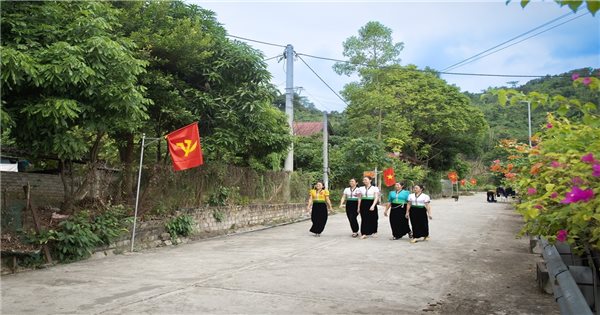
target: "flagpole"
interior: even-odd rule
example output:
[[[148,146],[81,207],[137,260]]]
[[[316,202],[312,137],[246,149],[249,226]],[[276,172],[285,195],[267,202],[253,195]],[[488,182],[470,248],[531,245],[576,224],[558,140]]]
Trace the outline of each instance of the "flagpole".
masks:
[[[131,242],[131,253],[134,249],[134,245],[136,230],[137,216],[138,212],[139,198],[140,187],[141,181],[142,169],[144,153],[144,149],[146,145],[145,141],[146,137],[144,132],[142,135],[141,150],[139,168],[138,173],[138,177],[136,195],[135,203],[134,218],[132,233]],[[162,138],[146,138],[154,141],[147,143],[150,144],[161,139]]]
[[[134,218],[132,233],[131,242],[131,252],[133,252],[134,248],[135,237],[136,231],[137,215],[138,211],[139,199],[139,195],[141,179],[143,161],[145,144],[145,133],[143,133],[142,138],[141,147],[140,160],[138,173],[138,177],[136,195]]]

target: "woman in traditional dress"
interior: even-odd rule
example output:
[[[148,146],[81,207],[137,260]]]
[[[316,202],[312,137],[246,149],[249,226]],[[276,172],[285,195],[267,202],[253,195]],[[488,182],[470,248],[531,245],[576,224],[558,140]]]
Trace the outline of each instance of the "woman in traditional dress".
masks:
[[[310,232],[314,233],[314,236],[319,237],[323,231],[325,227],[327,221],[328,215],[328,209],[332,209],[331,202],[329,198],[329,190],[324,189],[324,185],[322,181],[319,181],[315,184],[314,189],[310,190],[308,203],[307,210],[311,215],[312,226]]]
[[[345,207],[347,216],[352,232],[352,237],[358,237],[359,226],[357,218],[359,213],[358,206],[358,189],[356,179],[352,178],[349,182],[349,187],[345,188],[340,202],[340,208]]]
[[[363,179],[364,186],[359,188],[358,208],[360,209],[361,221],[360,227],[361,235],[361,239],[364,239],[371,235],[376,238],[377,234],[378,216],[377,202],[379,199],[379,191],[378,187],[372,185],[372,179],[366,175]]]
[[[412,237],[410,241],[412,243],[416,243],[418,238],[422,238],[423,241],[429,240],[429,231],[428,220],[432,220],[430,201],[430,197],[426,194],[423,193],[423,185],[414,185],[414,193],[409,195],[407,205],[406,218],[410,218],[410,223],[412,227]]]
[[[388,204],[384,214],[387,217],[390,212],[389,218],[392,231],[392,236],[391,240],[398,240],[408,233],[410,237],[410,230],[408,218],[406,218],[406,205],[410,192],[404,188],[404,184],[399,182],[395,183],[395,190],[388,193]]]

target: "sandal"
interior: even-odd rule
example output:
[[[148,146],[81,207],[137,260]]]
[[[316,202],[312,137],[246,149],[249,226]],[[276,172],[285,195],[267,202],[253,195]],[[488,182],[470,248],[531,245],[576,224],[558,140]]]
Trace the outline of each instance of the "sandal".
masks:
[[[353,233],[352,236],[354,238],[358,237],[358,233]]]
[[[364,239],[368,238],[367,237],[367,235],[363,235],[359,238]]]

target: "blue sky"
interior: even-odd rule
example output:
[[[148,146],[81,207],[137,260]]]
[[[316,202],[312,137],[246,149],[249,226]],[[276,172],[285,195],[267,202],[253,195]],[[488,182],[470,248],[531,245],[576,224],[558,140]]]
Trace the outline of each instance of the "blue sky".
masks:
[[[569,12],[567,7],[561,7],[551,0],[532,2],[524,9],[520,8],[519,1],[514,1],[506,6],[505,1],[418,1],[381,1],[377,2],[347,1],[188,1],[215,12],[218,20],[226,29],[229,34],[282,45],[292,44],[296,52],[344,60],[342,43],[347,38],[357,34],[359,28],[369,21],[378,21],[392,29],[394,42],[404,42],[404,49],[400,55],[403,65],[414,64],[421,68],[428,66],[440,70]],[[577,68],[590,67],[600,67],[600,11],[594,17],[589,14],[477,61],[453,70],[453,72],[535,75],[558,74]],[[345,105],[298,59],[294,64],[294,86],[303,88],[299,93],[309,98],[320,110],[343,110]],[[465,91],[478,92],[490,86],[503,86],[509,81],[518,80],[521,85],[530,79],[443,75],[443,79]],[[337,75],[332,69],[333,62],[303,57],[337,93],[355,78]],[[272,82],[283,91],[285,84],[284,64],[274,59],[267,62],[273,77]],[[281,55],[283,48],[253,43],[248,43],[263,52],[266,58]],[[573,13],[550,26],[563,22],[588,11],[583,7],[577,14]]]

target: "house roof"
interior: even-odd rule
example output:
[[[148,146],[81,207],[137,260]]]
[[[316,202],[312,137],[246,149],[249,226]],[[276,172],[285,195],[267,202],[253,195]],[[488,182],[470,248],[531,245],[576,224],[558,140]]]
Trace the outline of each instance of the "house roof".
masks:
[[[323,122],[294,122],[293,128],[294,130],[294,135],[299,136],[310,136],[314,134],[321,133],[323,129]]]

